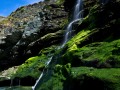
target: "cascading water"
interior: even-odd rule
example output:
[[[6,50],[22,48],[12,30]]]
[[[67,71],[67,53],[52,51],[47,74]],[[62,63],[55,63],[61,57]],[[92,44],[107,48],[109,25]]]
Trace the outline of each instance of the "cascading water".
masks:
[[[77,0],[74,11],[73,20],[74,22],[74,20],[82,18],[83,14],[81,13],[80,15],[79,12],[83,9],[82,0]]]
[[[32,88],[34,90],[35,90],[36,87],[39,82],[40,79],[42,78],[44,70],[43,71],[38,79],[35,84]]]
[[[64,47],[64,46],[68,40],[72,37],[72,27],[75,22],[82,20],[83,16],[83,9],[82,11],[83,7],[82,3],[83,5],[82,0],[77,0],[76,4],[75,5],[73,16],[73,18],[71,22],[69,24],[66,30],[66,31],[63,43],[60,48],[57,49],[57,50],[63,47]],[[39,82],[43,76],[45,71],[43,69],[43,71],[38,79],[35,84],[32,88],[32,90],[36,90],[36,88]],[[50,64],[53,57],[53,55],[50,59],[49,57],[48,63],[47,61],[46,66],[48,66]]]
[[[34,86],[32,86],[32,89],[35,90],[36,87],[39,82],[44,74],[44,69],[36,82]],[[47,67],[51,61],[53,57],[50,57],[46,64]]]
[[[74,11],[72,20],[69,24],[66,30],[64,41],[62,45],[63,48],[64,46],[68,40],[72,37],[72,32],[73,32],[72,28],[74,23],[80,20],[82,20],[83,16],[83,4],[82,0],[77,0],[76,4],[74,8]]]

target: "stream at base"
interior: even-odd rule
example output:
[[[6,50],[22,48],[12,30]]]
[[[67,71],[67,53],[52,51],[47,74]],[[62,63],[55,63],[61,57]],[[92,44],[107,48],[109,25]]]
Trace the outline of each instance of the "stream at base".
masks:
[[[0,87],[0,90],[31,90],[33,89],[29,86],[15,86],[11,87]]]

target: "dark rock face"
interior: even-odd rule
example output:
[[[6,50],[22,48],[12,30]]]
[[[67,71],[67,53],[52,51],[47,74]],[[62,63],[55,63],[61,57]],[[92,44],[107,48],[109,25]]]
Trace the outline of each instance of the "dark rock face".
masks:
[[[1,47],[0,48],[1,49],[0,53],[2,53],[2,55],[0,57],[0,61],[2,62],[0,65],[2,68],[0,69],[4,69],[4,60],[6,57],[6,65],[7,67],[7,61],[9,61],[8,63],[11,63],[11,65],[18,65],[22,63],[28,58],[32,56],[37,55],[41,49],[55,44],[60,44],[62,40],[64,31],[63,29],[65,24],[67,24],[67,14],[64,10],[64,8],[62,5],[58,5],[53,1],[44,1],[46,2],[35,3],[37,4],[25,6],[18,9],[14,12],[6,19],[1,23],[1,24],[3,28],[1,28],[2,32],[1,33],[3,32],[3,37],[4,37],[0,44]],[[5,22],[7,22],[8,24],[8,26]],[[11,26],[9,26],[10,23]],[[9,65],[8,66],[9,68]]]
[[[111,0],[99,0],[99,2],[105,4],[109,2]]]

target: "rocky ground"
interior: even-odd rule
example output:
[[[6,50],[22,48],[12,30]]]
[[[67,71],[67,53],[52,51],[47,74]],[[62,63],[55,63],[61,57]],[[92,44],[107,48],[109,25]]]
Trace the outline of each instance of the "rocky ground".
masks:
[[[100,0],[84,0],[84,14],[83,23],[79,22],[74,25],[75,32],[75,36],[67,42],[65,46],[58,50],[57,48],[61,45],[64,34],[65,28],[67,26],[68,22],[71,18],[73,7],[75,2],[72,0],[58,0],[56,1],[50,0],[43,2],[19,8],[18,10],[14,12],[6,19],[1,22],[1,29],[7,33],[4,33],[6,38],[4,39],[5,43],[0,43],[0,67],[1,71],[0,76],[0,85],[5,86],[10,84],[11,79],[14,80],[14,86],[21,80],[21,85],[26,86],[30,86],[34,85],[35,81],[39,76],[43,69],[45,74],[42,79],[37,86],[37,90],[79,90],[77,89],[86,90],[120,90],[120,37],[119,33],[120,17],[120,0],[98,1]],[[46,62],[50,59],[51,56],[53,56],[52,61],[49,66],[46,66]],[[31,15],[28,8],[35,11]],[[20,11],[23,14],[19,16]],[[10,23],[10,19],[12,19],[12,23]]]

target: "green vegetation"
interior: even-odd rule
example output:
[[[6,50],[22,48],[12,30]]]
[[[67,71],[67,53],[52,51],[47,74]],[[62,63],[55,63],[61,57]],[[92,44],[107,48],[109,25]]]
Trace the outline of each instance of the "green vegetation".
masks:
[[[89,30],[83,30],[81,31],[76,35],[67,43],[68,47],[70,47],[75,44],[77,45],[82,43],[81,42],[88,38],[90,34],[94,33]]]
[[[114,68],[106,69],[102,68],[104,69],[97,69],[90,67],[75,67],[77,68],[72,68],[72,84],[74,88],[82,87],[80,88],[83,90],[88,90],[86,89],[97,90],[119,90],[120,88],[120,69],[118,68]],[[80,83],[75,83],[78,82]],[[96,85],[97,87],[94,86]],[[88,87],[85,87],[86,86]]]
[[[87,45],[81,48],[79,48],[75,45],[67,49],[69,50],[63,55],[63,62],[64,62],[68,63],[66,62],[72,63],[73,66],[76,66],[78,63],[78,66],[82,65],[85,66],[100,67],[98,68],[103,67],[120,67],[120,58],[119,54],[120,54],[119,52],[120,48],[120,40],[116,40],[112,42],[98,42],[90,44]]]
[[[45,64],[48,59],[45,55],[41,55],[41,56],[32,57],[27,60],[26,61],[24,64],[20,65],[17,71],[16,72],[15,77],[20,77],[23,78],[21,77],[31,76],[35,78],[39,78],[37,77],[41,74],[39,73],[42,72],[42,71],[45,66]]]
[[[56,52],[54,51],[58,48],[57,47],[56,45],[52,45],[52,46],[45,48],[44,48],[39,52],[39,56],[40,55],[44,54],[49,56],[49,53],[51,56],[51,54]]]
[[[61,65],[57,64],[54,68],[54,70],[53,74],[49,80],[44,81],[44,83],[42,83],[40,87],[37,88],[37,90],[63,90],[64,88],[64,83],[68,77],[71,77],[68,75],[72,75],[70,74],[71,72],[71,66],[69,63],[65,65]]]
[[[63,5],[63,4],[65,0],[57,0],[56,3],[58,5]]]

